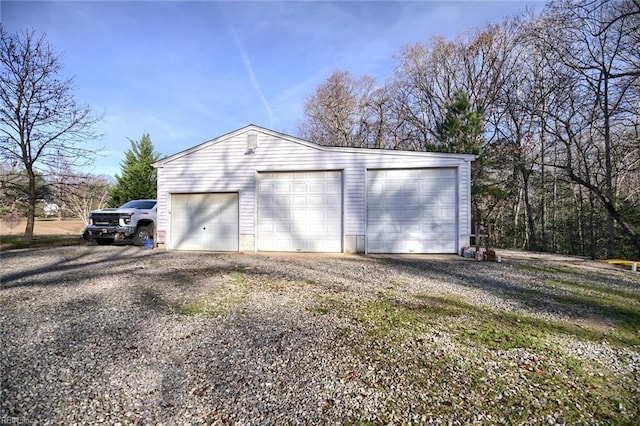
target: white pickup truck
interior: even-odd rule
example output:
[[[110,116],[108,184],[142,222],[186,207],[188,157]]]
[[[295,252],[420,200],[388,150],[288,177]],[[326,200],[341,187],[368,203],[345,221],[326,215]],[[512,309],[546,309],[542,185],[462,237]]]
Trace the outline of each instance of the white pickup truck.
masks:
[[[157,202],[151,199],[131,200],[118,208],[108,208],[91,211],[89,215],[89,223],[85,230],[84,237],[90,240],[94,240],[100,245],[105,245],[123,241],[127,239],[132,240],[135,245],[143,245],[147,239],[153,238],[156,220]]]

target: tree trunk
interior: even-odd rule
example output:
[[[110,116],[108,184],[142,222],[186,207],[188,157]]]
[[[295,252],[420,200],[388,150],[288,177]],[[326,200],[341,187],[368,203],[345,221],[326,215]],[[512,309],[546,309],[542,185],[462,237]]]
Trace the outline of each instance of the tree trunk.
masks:
[[[584,209],[583,202],[584,204],[583,188],[580,186],[578,186],[578,191],[577,195],[574,195],[576,199],[577,215],[577,222],[576,224],[578,232],[577,233],[577,242],[573,238],[569,239],[571,246],[578,244],[580,249],[576,249],[572,247],[569,247],[570,253],[584,255],[586,252],[586,246],[585,242],[586,240],[585,233],[586,231],[584,221]]]
[[[529,179],[530,175],[522,168],[521,171],[523,182],[523,195],[525,207],[526,223],[528,242],[528,250],[533,251],[537,251],[538,249],[535,226],[533,215],[533,210],[530,202],[529,195]]]
[[[35,174],[31,168],[27,168],[27,172],[29,180],[28,195],[28,200],[27,219],[25,231],[23,236],[23,240],[27,241],[31,241],[33,237],[34,226],[35,220],[36,194],[36,179]]]
[[[592,192],[588,192],[589,200],[589,254],[592,259],[596,259],[596,245],[597,243],[595,233],[595,227],[594,216],[596,208],[595,198]]]
[[[614,197],[612,160],[610,126],[609,94],[609,76],[606,70],[602,70],[603,72],[604,94],[603,92],[604,132],[605,156],[605,185],[606,195],[610,202],[614,203]],[[614,258],[615,230],[613,215],[609,212],[607,216],[607,229],[608,233],[607,250],[607,258]]]
[[[545,145],[545,139],[544,126],[541,126],[541,133],[540,138],[541,142],[541,162],[540,160],[541,168],[541,204],[540,219],[541,241],[541,249],[544,253],[548,250],[547,231],[546,233],[547,223],[547,210],[546,177],[545,154],[546,150]]]
[[[520,192],[518,196],[518,201],[514,207],[513,216],[514,217],[513,224],[514,227],[512,233],[512,247],[518,247],[519,243],[517,239],[519,234],[519,224],[520,204],[522,188],[520,188]]]

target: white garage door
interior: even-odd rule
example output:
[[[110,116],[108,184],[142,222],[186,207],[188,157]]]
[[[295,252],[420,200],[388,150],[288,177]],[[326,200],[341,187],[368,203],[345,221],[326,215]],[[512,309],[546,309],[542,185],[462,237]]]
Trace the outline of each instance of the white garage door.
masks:
[[[267,172],[259,174],[258,205],[258,250],[269,251],[342,252],[342,179],[340,171],[323,171],[321,172]]]
[[[427,169],[377,170],[369,170],[367,174],[367,251],[371,253],[455,253],[457,249],[457,178],[456,169],[446,168]]]
[[[192,194],[171,194],[171,248],[181,250],[203,250],[226,251],[238,251],[239,236],[238,231],[238,193],[196,193]]]

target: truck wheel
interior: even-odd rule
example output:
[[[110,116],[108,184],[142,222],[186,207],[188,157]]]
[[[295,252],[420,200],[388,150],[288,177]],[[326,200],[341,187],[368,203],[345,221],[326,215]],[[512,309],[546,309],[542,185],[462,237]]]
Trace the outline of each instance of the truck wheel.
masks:
[[[141,226],[137,228],[136,233],[134,237],[134,244],[138,246],[142,246],[146,240],[152,238],[151,231],[150,227],[145,226]]]
[[[95,240],[98,245],[111,245],[114,241],[114,239],[110,238],[99,238]]]

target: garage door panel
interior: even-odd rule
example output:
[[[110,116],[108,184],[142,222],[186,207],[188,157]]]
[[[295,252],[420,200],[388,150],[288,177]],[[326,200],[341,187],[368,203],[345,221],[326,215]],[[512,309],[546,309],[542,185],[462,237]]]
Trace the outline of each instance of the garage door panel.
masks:
[[[311,194],[323,194],[325,191],[325,185],[322,183],[310,183],[308,186],[308,193]]]
[[[237,251],[239,235],[238,230],[238,193],[195,193],[193,194],[171,194],[171,248],[181,250],[198,250]]]
[[[291,207],[295,208],[306,207],[310,204],[311,204],[311,200],[310,200],[305,196],[299,195],[301,196],[293,196],[291,199]]]
[[[275,205],[275,200],[271,197],[265,196],[261,196],[258,201],[260,204],[269,207],[271,207]],[[262,213],[266,213],[266,210],[265,212]]]
[[[324,207],[322,206],[326,205],[329,199],[321,195],[311,195],[305,198],[307,202],[309,207],[314,209]]]
[[[260,174],[258,205],[258,250],[295,251],[342,251],[342,181],[341,172],[265,172]],[[262,226],[262,221],[271,224]]]
[[[277,209],[273,214],[275,220],[282,220],[289,219],[291,215],[291,213],[288,209],[287,207],[277,206]]]
[[[412,169],[410,170],[369,170],[367,177],[367,251],[372,252],[405,253],[409,252],[422,253],[456,253],[457,229],[457,174],[455,169]]]
[[[286,193],[290,192],[291,185],[288,183],[281,183],[279,182],[274,185],[275,192],[278,193]]]
[[[308,188],[306,183],[294,183],[292,186],[292,192],[294,193],[298,193],[307,194],[308,192]]]
[[[288,199],[279,198],[273,197],[273,205],[277,207],[279,207],[286,208],[290,206],[291,201]]]

